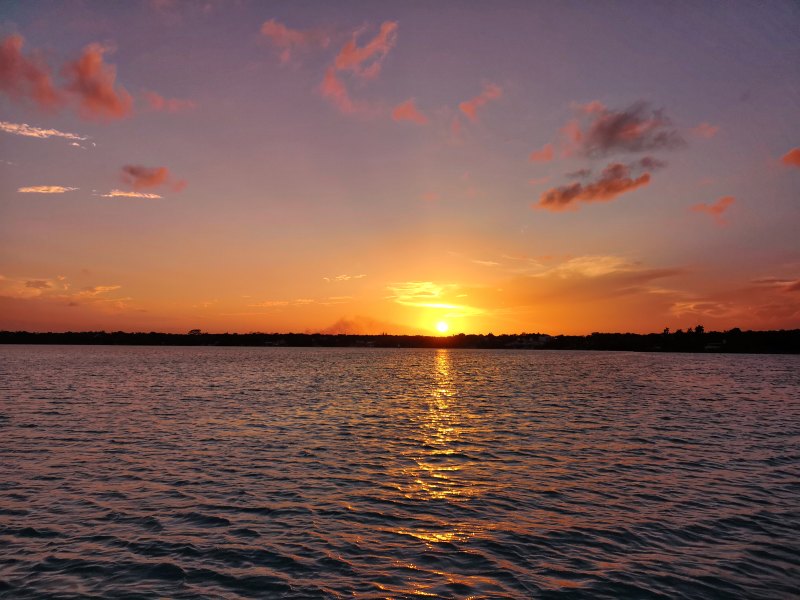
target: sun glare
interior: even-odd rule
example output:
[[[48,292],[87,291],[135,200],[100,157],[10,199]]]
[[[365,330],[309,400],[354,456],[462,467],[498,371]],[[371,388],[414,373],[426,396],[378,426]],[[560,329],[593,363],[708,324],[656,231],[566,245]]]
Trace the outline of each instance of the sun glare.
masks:
[[[443,321],[441,321],[436,324],[436,328],[438,332],[443,333],[447,332],[449,328],[448,324]]]

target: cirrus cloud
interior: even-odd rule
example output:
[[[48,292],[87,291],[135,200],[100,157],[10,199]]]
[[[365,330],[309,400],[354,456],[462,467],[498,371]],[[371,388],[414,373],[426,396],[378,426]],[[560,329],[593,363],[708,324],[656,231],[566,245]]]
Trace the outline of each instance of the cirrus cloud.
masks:
[[[129,198],[159,199],[163,198],[160,194],[150,193],[135,192],[125,191],[116,189],[112,189],[109,193],[100,195],[101,197],[112,198],[116,197]]]
[[[75,187],[55,186],[30,186],[28,187],[21,187],[16,190],[20,193],[28,193],[51,194],[59,194],[80,189]]]
[[[4,121],[0,121],[0,131],[16,135],[45,139],[52,137],[58,137],[73,140],[87,140],[88,137],[61,131],[54,129],[47,129],[35,127],[24,123],[18,124]]]

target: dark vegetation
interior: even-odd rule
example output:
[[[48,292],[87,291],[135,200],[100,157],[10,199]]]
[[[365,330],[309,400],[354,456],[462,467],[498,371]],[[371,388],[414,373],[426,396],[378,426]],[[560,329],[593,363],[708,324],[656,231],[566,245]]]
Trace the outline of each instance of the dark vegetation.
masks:
[[[48,333],[0,331],[0,343],[11,344],[131,345],[164,346],[250,346],[428,348],[525,349],[672,352],[777,353],[800,353],[800,330],[756,331],[742,331],[736,328],[723,332],[706,332],[701,325],[693,329],[671,332],[667,329],[657,334],[609,333],[594,333],[584,336],[551,335],[529,333],[496,335],[490,334],[460,334],[449,336],[397,335],[364,335],[291,333],[287,334],[267,333],[228,334],[205,333],[194,329],[187,334],[107,332],[78,332]]]

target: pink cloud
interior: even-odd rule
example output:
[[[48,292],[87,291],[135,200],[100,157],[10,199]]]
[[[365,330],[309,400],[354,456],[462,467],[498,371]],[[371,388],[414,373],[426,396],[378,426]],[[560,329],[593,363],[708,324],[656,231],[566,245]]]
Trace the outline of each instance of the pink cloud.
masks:
[[[292,29],[274,19],[270,19],[262,24],[261,32],[280,53],[280,62],[285,64],[291,61],[293,52],[299,50],[304,51],[313,47],[327,48],[330,43],[330,37],[321,30],[302,30]]]
[[[541,149],[533,151],[529,156],[529,160],[533,162],[549,162],[553,160],[554,153],[554,149],[552,144],[549,143],[544,145]]]
[[[599,179],[592,183],[584,184],[578,182],[564,186],[548,190],[541,195],[538,204],[534,207],[556,212],[568,210],[577,210],[577,202],[605,202],[613,200],[618,196],[650,184],[650,173],[644,173],[635,179],[631,175],[631,166],[618,163],[612,163],[602,173]]]
[[[700,203],[692,206],[691,209],[694,212],[705,213],[712,217],[718,225],[726,225],[727,223],[723,215],[731,205],[735,203],[735,198],[731,196],[726,196],[721,198],[712,204]]]
[[[477,116],[478,110],[493,100],[499,99],[502,95],[502,88],[493,83],[485,84],[483,90],[480,94],[469,100],[463,102],[459,104],[459,109],[473,122],[477,120]]]
[[[62,101],[62,96],[53,83],[48,66],[37,57],[27,57],[23,55],[22,50],[24,43],[23,37],[19,35],[12,35],[0,42],[0,89],[16,101],[29,100],[33,102],[43,109],[52,109],[58,107]]]
[[[415,105],[414,99],[410,99],[396,106],[392,112],[392,118],[396,121],[409,121],[420,125],[424,125],[428,123],[428,118],[417,109]]]
[[[800,147],[795,147],[786,153],[781,159],[782,163],[787,166],[800,168]]]
[[[707,139],[714,137],[719,131],[719,126],[712,125],[708,123],[704,122],[698,125],[691,130],[694,135]]]
[[[83,115],[89,118],[112,119],[128,117],[132,111],[132,98],[125,89],[120,86],[115,90],[116,67],[104,63],[103,56],[106,50],[102,45],[94,43],[86,47],[78,59],[65,65],[63,71],[69,81],[65,89],[78,95]]]
[[[357,112],[357,108],[343,82],[337,76],[334,68],[330,66],[327,70],[319,89],[323,97],[329,99],[342,113],[351,114]]]
[[[396,45],[398,22],[385,21],[381,26],[377,35],[363,46],[359,47],[356,41],[359,31],[355,32],[336,57],[334,63],[336,70],[343,71],[351,71],[356,75],[368,79],[376,77],[382,68],[382,64],[389,52]]]
[[[174,98],[166,98],[155,92],[151,91],[145,91],[143,97],[152,111],[162,111],[175,113],[196,108],[196,104],[194,101]]]
[[[129,185],[136,191],[163,187],[168,186],[174,191],[178,192],[183,190],[186,186],[186,182],[182,180],[175,181],[166,167],[147,167],[139,165],[125,165],[122,169],[122,180]]]

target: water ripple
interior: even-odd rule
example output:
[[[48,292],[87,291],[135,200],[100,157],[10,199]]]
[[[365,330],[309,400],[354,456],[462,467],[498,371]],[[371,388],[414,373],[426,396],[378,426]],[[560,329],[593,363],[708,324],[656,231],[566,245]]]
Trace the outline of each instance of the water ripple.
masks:
[[[236,348],[0,347],[0,597],[19,598],[532,598],[795,598],[800,574],[800,358],[789,356],[739,356],[556,352]]]

